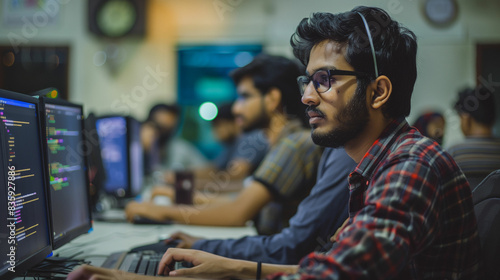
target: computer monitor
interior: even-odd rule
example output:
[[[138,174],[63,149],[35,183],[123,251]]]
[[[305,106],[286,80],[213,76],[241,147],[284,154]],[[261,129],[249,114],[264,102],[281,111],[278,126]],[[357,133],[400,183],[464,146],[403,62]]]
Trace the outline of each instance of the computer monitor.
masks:
[[[36,98],[3,90],[0,90],[0,204],[2,208],[0,212],[0,221],[5,224],[0,225],[0,279],[9,279],[38,264],[52,252],[46,187],[48,180],[45,175],[46,170],[43,161],[42,135],[38,110],[39,103]]]
[[[92,227],[89,193],[89,183],[86,157],[89,151],[89,145],[84,134],[84,119],[82,106],[57,99],[43,98],[41,104],[41,115],[44,121],[44,133],[49,179],[50,210],[53,236],[53,249],[59,248],[79,236],[89,231]]]
[[[107,116],[96,119],[96,124],[101,150],[101,155],[106,173],[106,178],[104,185],[106,193],[115,195],[120,198],[129,197],[134,197],[140,193],[143,181],[144,170],[143,157],[143,151],[140,139],[140,123],[136,120],[130,117],[118,116]]]

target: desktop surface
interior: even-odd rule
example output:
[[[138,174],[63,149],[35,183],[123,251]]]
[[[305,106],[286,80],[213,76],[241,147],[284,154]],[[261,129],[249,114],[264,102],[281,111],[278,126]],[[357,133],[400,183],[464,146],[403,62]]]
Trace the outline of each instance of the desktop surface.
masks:
[[[127,251],[135,247],[143,245],[157,242],[168,237],[172,234],[178,231],[182,231],[191,235],[209,239],[220,238],[238,238],[250,235],[256,235],[256,230],[252,227],[218,227],[194,226],[177,224],[167,225],[135,225],[127,223],[116,223],[94,222],[93,227],[93,232],[82,236],[60,249],[54,251],[54,255],[66,256],[70,256],[78,252],[82,252],[78,257],[91,261],[91,265],[100,266],[107,256],[114,252],[121,251]]]
[[[167,225],[135,225],[127,223],[119,223],[93,222],[93,231],[88,234],[82,235],[59,249],[54,250],[54,256],[65,258],[77,254],[74,258],[89,261],[91,265],[100,267],[109,256],[113,253],[121,251],[127,251],[135,247],[147,244],[155,243],[167,238],[175,232],[182,231],[194,236],[198,236],[209,239],[222,238],[238,238],[257,234],[255,228],[251,227],[220,227],[194,226],[177,224]],[[197,278],[169,277],[169,279],[203,279]]]

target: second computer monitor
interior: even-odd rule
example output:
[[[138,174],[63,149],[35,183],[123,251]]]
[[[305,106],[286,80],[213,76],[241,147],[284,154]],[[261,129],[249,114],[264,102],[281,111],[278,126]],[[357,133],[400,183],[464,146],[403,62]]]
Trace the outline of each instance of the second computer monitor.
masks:
[[[52,221],[53,241],[54,250],[58,248],[91,229],[92,225],[89,195],[89,185],[86,158],[89,146],[84,135],[83,118],[83,111],[82,106],[59,100],[46,98],[42,98],[42,116],[45,121],[45,133],[47,152],[47,160],[50,182],[50,204]]]
[[[104,183],[105,191],[118,197],[133,197],[140,193],[143,181],[144,168],[143,159],[143,151],[140,139],[140,123],[136,120],[130,117],[116,116],[102,117],[97,119],[96,124],[101,150],[101,154],[106,175],[106,179]]]

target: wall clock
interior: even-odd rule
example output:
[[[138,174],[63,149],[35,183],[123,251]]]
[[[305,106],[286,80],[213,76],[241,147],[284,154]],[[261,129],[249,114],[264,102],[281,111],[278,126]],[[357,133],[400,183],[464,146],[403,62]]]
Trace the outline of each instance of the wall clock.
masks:
[[[448,25],[454,22],[458,14],[458,5],[456,0],[426,0],[424,7],[424,13],[428,21],[432,24],[439,27],[443,27]]]
[[[144,35],[145,31],[145,1],[141,0],[89,0],[89,25],[90,31],[100,36],[111,38],[118,38],[133,35]]]

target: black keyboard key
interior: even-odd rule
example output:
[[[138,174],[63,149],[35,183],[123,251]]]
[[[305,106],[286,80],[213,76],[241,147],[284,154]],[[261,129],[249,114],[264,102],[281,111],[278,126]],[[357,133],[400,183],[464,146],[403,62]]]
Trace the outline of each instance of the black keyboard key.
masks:
[[[151,260],[150,262],[147,270],[146,275],[155,276],[157,275],[157,270],[159,263],[159,261],[157,260]]]
[[[124,271],[128,271],[129,267],[133,260],[134,260],[135,256],[130,255],[126,255],[125,257],[118,268],[119,270]]]
[[[145,275],[148,265],[150,258],[150,256],[148,255],[143,256],[143,257],[137,270],[136,273],[141,275]]]
[[[127,254],[127,255],[121,264],[119,268],[119,270],[131,272],[133,272],[135,273],[137,266],[139,263],[141,256],[141,254],[135,253],[131,254]]]
[[[124,254],[122,253],[124,252],[117,252],[119,253],[115,253],[109,256],[106,260],[101,266],[102,267],[106,268],[110,268],[112,269],[117,267],[118,261],[122,259]]]

